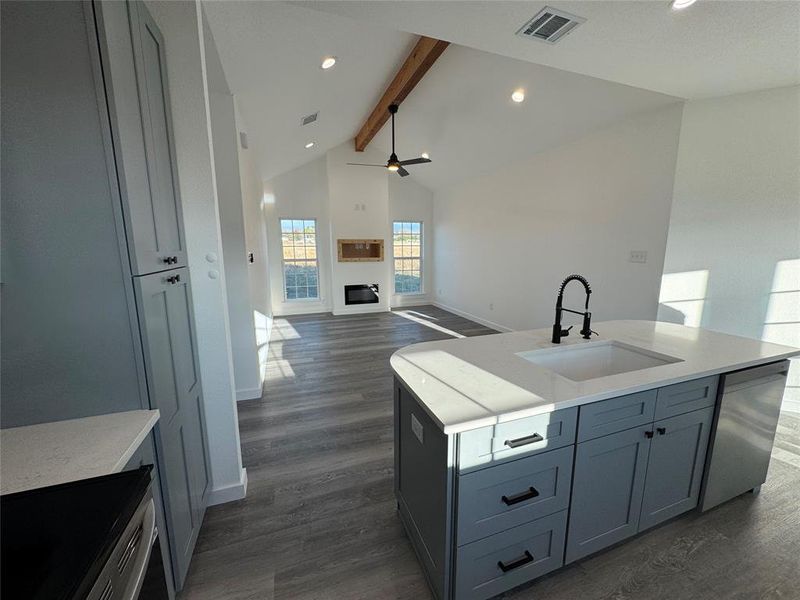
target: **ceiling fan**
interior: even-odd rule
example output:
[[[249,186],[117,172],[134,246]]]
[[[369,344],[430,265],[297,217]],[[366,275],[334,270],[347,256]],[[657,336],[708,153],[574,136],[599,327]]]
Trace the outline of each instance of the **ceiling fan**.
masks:
[[[378,167],[385,168],[392,172],[396,172],[402,177],[408,176],[409,172],[403,167],[411,165],[430,163],[431,159],[424,157],[401,161],[398,158],[395,152],[395,134],[394,119],[398,109],[398,104],[391,104],[388,108],[391,114],[392,126],[392,152],[386,164],[346,163],[349,165]]]

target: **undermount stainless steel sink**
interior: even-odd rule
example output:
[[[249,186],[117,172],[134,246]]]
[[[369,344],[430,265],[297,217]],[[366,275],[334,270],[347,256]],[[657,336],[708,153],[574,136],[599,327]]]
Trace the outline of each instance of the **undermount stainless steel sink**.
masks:
[[[612,340],[607,340],[560,347],[559,348],[534,350],[517,353],[517,356],[554,372],[573,381],[582,381],[670,364],[683,361],[681,359],[647,350]]]

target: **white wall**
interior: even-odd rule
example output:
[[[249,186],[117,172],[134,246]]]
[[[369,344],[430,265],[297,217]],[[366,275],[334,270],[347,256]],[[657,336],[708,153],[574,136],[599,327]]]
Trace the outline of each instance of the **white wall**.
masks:
[[[413,174],[407,177],[389,176],[388,181],[389,203],[389,232],[387,236],[387,243],[386,254],[389,261],[390,276],[393,272],[391,261],[391,226],[394,221],[419,221],[423,223],[422,272],[422,294],[392,294],[391,301],[391,307],[409,306],[429,303],[433,295],[431,291],[433,287],[433,244],[434,240],[433,207],[433,193],[415,181]]]
[[[345,314],[384,311],[389,310],[390,270],[388,237],[389,212],[388,171],[384,169],[346,165],[347,161],[380,164],[386,160],[384,155],[370,149],[362,153],[355,153],[351,140],[331,150],[326,153],[329,199],[329,212],[331,236],[331,307],[334,314]],[[384,262],[338,262],[337,239],[383,239],[385,247]],[[351,284],[370,284],[377,283],[380,289],[379,303],[366,305],[345,305],[344,286]]]
[[[195,1],[179,1],[161,0],[146,2],[165,39],[179,180],[183,209],[189,267],[191,273],[199,357],[210,459],[211,485],[209,500],[212,504],[243,497],[246,489],[246,472],[242,467],[231,351],[219,215],[209,117],[208,92],[206,87],[203,30],[199,3]]]
[[[800,86],[687,102],[684,112],[676,171],[674,196],[661,295],[665,304],[659,309],[659,318],[800,347]],[[800,411],[800,365],[794,364],[787,399]]]
[[[572,272],[585,275],[594,287],[590,307],[596,320],[625,319],[653,319],[655,315],[667,233],[682,105],[642,114],[563,146],[530,157],[507,167],[434,194],[434,274],[436,303],[501,329],[527,329],[552,325],[557,290],[563,278]],[[583,298],[578,284],[566,292],[565,307],[581,307]],[[631,249],[649,252],[646,265],[628,261]]]
[[[256,166],[257,162],[250,147],[244,149],[241,143],[237,144],[240,173],[240,183],[243,199],[246,252],[253,254],[253,262],[247,265],[250,295],[250,305],[253,315],[261,383],[265,380],[268,345],[272,322],[272,313],[271,286],[269,276],[270,257],[268,247],[264,195],[264,186]],[[237,131],[247,137],[248,130],[239,110],[235,97],[234,103]],[[280,254],[274,254],[275,261],[280,262]]]
[[[234,99],[229,90],[210,29],[204,19],[204,35],[209,93],[209,101],[216,184],[221,224],[221,230],[234,376],[237,400],[261,398],[261,382],[256,344],[256,333],[250,295],[245,242],[243,202],[238,155],[239,136],[237,131]]]
[[[315,312],[332,312],[337,315],[389,310],[389,306],[407,306],[429,302],[432,287],[433,223],[432,193],[409,177],[405,178],[390,174],[385,170],[347,165],[348,162],[384,163],[387,157],[378,151],[370,149],[363,153],[355,153],[350,141],[328,151],[325,156],[265,182],[265,206],[270,253],[274,256],[281,257],[279,218],[316,218],[318,225],[318,242],[321,301],[285,301],[283,297],[283,277],[280,257],[271,262],[269,267],[272,302],[276,316]],[[393,294],[392,225],[393,220],[411,220],[423,222],[423,294],[400,296]],[[337,239],[363,239],[385,239],[384,262],[338,263]],[[378,283],[381,291],[379,304],[350,306],[344,304],[344,285],[356,283]]]
[[[264,204],[269,252],[275,259],[270,261],[269,270],[272,309],[276,315],[286,315],[319,312],[327,312],[331,310],[330,289],[330,232],[328,212],[328,186],[326,157],[321,157],[296,169],[292,170],[264,183]],[[280,218],[315,218],[317,222],[317,240],[320,275],[320,301],[302,300],[285,301],[284,297],[280,225]]]

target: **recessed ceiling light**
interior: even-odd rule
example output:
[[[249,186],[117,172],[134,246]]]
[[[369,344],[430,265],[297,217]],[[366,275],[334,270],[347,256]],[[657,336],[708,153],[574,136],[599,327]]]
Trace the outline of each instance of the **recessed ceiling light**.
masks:
[[[672,5],[672,10],[681,10],[686,8],[694,4],[698,0],[673,0]]]
[[[421,152],[421,158],[428,159],[429,159],[429,154],[427,152],[423,152],[422,154]]]
[[[520,88],[516,90],[512,93],[511,98],[515,103],[519,103],[523,102],[525,98],[525,94],[524,90]]]
[[[312,141],[305,144],[305,148],[308,149],[312,148],[315,144],[316,143]]]
[[[324,58],[321,64],[321,69],[326,70],[332,68],[336,63],[336,57],[330,56]]]

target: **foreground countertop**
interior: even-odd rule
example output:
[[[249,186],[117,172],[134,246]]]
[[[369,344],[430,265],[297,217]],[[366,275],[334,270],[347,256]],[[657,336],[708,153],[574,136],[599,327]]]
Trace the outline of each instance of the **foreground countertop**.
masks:
[[[131,411],[4,429],[0,429],[0,494],[19,492],[118,472],[122,470],[159,419],[159,410],[136,410]]]
[[[576,382],[518,356],[519,352],[560,347],[550,341],[551,328],[416,344],[402,348],[392,355],[390,363],[395,374],[404,382],[446,434],[450,434],[689,380],[736,370],[800,355],[800,349],[665,322],[622,320],[592,324],[599,336],[590,341],[573,335],[562,340],[561,347],[614,340],[649,351],[678,358],[680,362]]]

